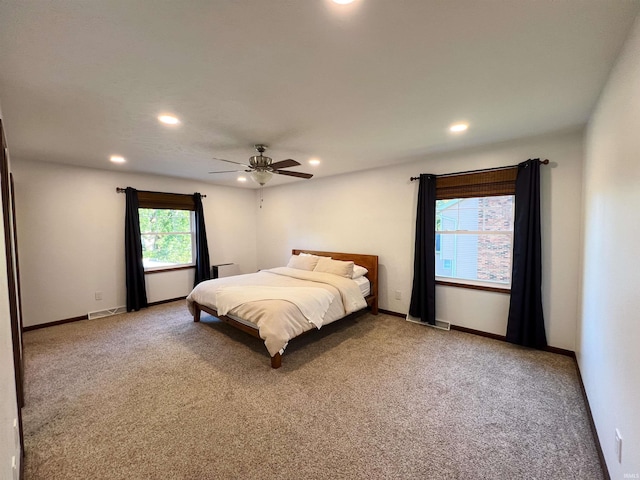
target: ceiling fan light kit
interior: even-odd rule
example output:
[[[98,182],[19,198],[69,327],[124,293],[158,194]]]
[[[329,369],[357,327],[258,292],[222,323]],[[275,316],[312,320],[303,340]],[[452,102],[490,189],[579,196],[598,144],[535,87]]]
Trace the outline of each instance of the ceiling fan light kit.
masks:
[[[268,182],[271,178],[273,174],[270,172],[265,170],[261,171],[259,170],[255,170],[250,173],[252,180],[253,180],[257,183],[262,186]]]
[[[250,173],[252,179],[261,186],[264,186],[272,177],[274,173],[282,175],[308,179],[314,176],[307,173],[291,171],[281,169],[302,165],[294,159],[288,159],[273,163],[272,158],[262,155],[268,146],[261,144],[255,144],[255,148],[258,154],[251,157],[248,165],[238,162],[217,158],[213,160],[218,160],[243,166],[247,168],[242,170],[224,171],[220,171],[208,172],[212,174],[219,173],[244,172]]]

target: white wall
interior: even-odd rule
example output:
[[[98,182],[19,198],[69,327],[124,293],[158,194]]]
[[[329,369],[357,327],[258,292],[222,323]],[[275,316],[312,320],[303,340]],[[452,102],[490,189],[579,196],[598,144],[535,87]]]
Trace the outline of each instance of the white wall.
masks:
[[[265,189],[263,208],[258,210],[258,256],[260,269],[284,264],[292,248],[300,248],[380,255],[380,308],[406,314],[409,305],[413,272],[413,259],[417,183],[408,179],[421,173],[437,174],[515,164],[530,158],[549,158],[554,165],[542,166],[543,252],[544,259],[543,296],[548,343],[553,346],[574,351],[578,298],[582,163],[582,132],[575,132],[505,143],[456,153],[432,155],[421,161],[357,173],[301,182]],[[451,287],[437,286],[437,318],[457,325],[502,335],[506,334],[509,295]],[[395,290],[401,291],[402,300],[395,300]]]
[[[4,223],[0,220],[0,387],[0,479],[12,479],[12,456],[19,460],[19,452],[16,448],[14,437],[13,423],[18,414],[17,407],[15,375],[14,371],[13,350],[9,301],[9,291],[5,253],[4,230]],[[2,118],[2,113],[0,109],[0,118]],[[9,138],[5,131],[8,143]]]
[[[626,478],[624,474],[640,475],[640,294],[640,225],[638,209],[640,198],[640,19],[638,16],[633,30],[603,92],[591,119],[586,136],[584,192],[584,255],[582,277],[583,289],[581,315],[578,332],[577,357],[607,465],[612,478]],[[623,463],[619,464],[615,451],[615,428],[620,428],[623,438]]]
[[[241,273],[256,271],[256,198],[253,190],[215,186],[200,182],[157,176],[116,172],[13,159],[20,269],[23,297],[24,326],[28,326],[81,316],[91,312],[125,305],[124,236],[125,195],[116,193],[116,187],[132,187],[143,190],[193,194],[196,190],[208,196],[203,201],[211,264],[231,262],[237,263]],[[148,301],[153,302],[188,295],[193,285],[193,269],[146,275]],[[102,301],[95,300],[96,291],[102,292]]]

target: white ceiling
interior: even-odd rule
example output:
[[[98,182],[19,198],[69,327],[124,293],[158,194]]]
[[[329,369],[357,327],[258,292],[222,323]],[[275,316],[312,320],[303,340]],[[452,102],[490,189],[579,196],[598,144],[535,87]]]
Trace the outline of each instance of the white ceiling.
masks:
[[[327,0],[211,0],[207,1],[105,0],[90,3],[76,0],[1,0],[0,5],[0,99],[12,157],[110,169],[161,174],[239,186],[235,174],[207,175],[208,170],[229,170],[229,164],[211,160],[211,156],[247,163],[254,143],[268,143],[274,161],[292,157],[304,164],[294,169],[324,176],[419,159],[431,153],[584,126],[640,7],[638,0],[357,0],[349,6],[338,6]],[[158,123],[157,116],[167,111],[181,117],[183,125],[172,129]],[[471,129],[460,136],[447,132],[450,122],[469,121]],[[126,165],[113,165],[107,160],[112,153],[127,157]],[[305,180],[276,177],[267,186]],[[317,168],[306,164],[314,156],[323,162]]]

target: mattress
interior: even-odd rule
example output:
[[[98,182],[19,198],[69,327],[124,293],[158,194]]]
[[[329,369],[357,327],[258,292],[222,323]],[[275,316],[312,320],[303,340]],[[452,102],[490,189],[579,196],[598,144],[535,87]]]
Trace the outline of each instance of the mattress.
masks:
[[[355,279],[353,280],[357,283],[360,290],[364,298],[370,294],[370,282],[367,277],[363,276]]]

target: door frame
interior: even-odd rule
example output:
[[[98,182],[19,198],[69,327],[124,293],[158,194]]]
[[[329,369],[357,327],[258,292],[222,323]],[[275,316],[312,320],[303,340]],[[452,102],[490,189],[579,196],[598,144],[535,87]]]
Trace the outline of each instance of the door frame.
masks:
[[[20,464],[22,469],[24,462],[24,441],[21,409],[24,405],[24,378],[22,340],[22,327],[20,290],[18,282],[17,271],[18,260],[17,255],[17,236],[15,230],[15,210],[13,204],[13,197],[12,178],[10,174],[7,143],[1,118],[0,121],[0,195],[2,199],[2,209],[4,232],[6,266],[7,272],[9,302],[14,364],[16,396],[17,402],[17,414],[21,452]]]

